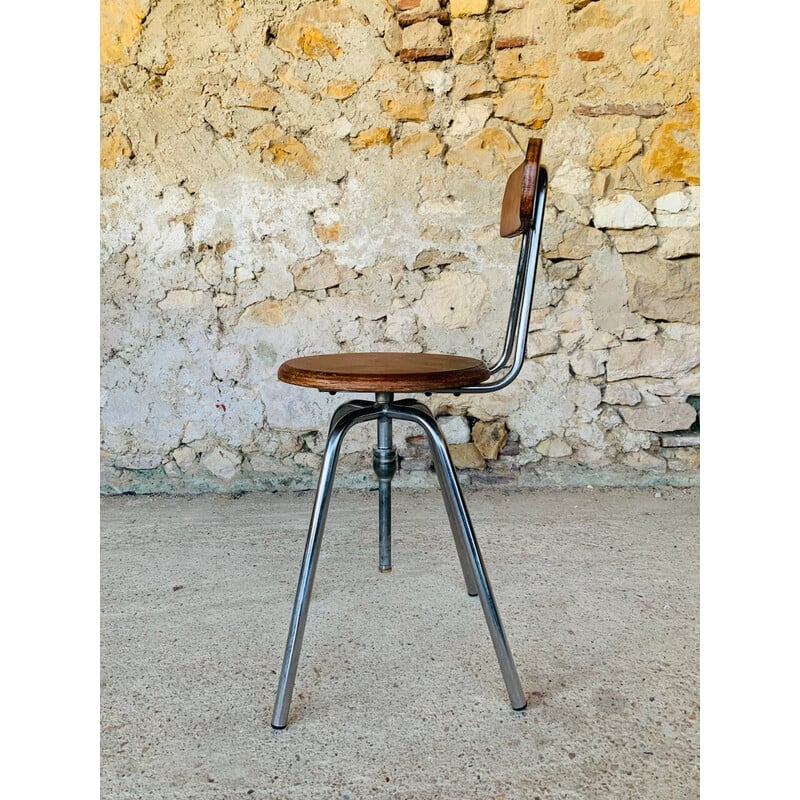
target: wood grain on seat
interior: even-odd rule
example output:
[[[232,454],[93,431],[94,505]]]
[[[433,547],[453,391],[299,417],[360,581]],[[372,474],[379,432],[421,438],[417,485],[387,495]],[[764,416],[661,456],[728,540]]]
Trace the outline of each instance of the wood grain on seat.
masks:
[[[483,362],[473,358],[436,354],[375,352],[371,353],[347,353],[301,357],[286,361],[279,367],[278,378],[283,382],[328,391],[399,392],[416,392],[440,389],[454,389],[483,382],[489,377],[489,370]]]

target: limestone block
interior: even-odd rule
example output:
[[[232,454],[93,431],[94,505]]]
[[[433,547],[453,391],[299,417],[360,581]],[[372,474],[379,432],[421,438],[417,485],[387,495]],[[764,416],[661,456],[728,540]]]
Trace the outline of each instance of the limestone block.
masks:
[[[444,150],[444,146],[434,131],[424,131],[403,137],[396,142],[392,148],[392,155],[396,157],[426,157],[430,158],[438,156],[442,154]]]
[[[483,20],[469,19],[454,19],[451,25],[453,56],[456,63],[473,64],[479,61],[486,53],[491,42],[491,30],[488,24]]]
[[[608,430],[606,437],[607,443],[620,453],[629,453],[650,448],[652,443],[651,439],[652,435],[649,431],[634,431],[620,419],[619,423]]]
[[[429,283],[416,307],[420,323],[428,328],[443,327],[449,329],[474,327],[486,309],[488,294],[488,287],[482,277],[468,273],[449,271],[441,274],[436,280]]]
[[[668,448],[686,448],[690,447],[694,448],[700,446],[700,435],[688,433],[668,433],[660,436],[662,446]]]
[[[314,225],[313,232],[315,236],[321,243],[325,244],[337,241],[339,240],[341,233],[341,223],[337,222],[329,225]]]
[[[361,131],[355,136],[350,138],[350,146],[352,150],[359,150],[374,146],[391,144],[392,140],[391,132],[388,127],[374,126]]]
[[[654,212],[657,224],[663,228],[695,227],[699,226],[699,187],[691,187],[684,192],[674,192],[658,197],[655,203]]]
[[[344,140],[349,138],[351,136],[353,127],[351,122],[346,116],[342,115],[327,126],[324,126],[320,129],[325,132],[329,132],[332,138]]]
[[[700,360],[699,342],[695,341],[654,340],[639,342],[626,342],[610,351],[607,366],[607,378],[609,382],[635,377],[670,377],[687,371],[698,365]]]
[[[650,339],[658,333],[658,326],[653,323],[648,323],[640,318],[642,324],[631,327],[625,328],[622,334],[622,339],[625,341],[645,340]]]
[[[619,414],[612,408],[606,407],[600,414],[597,419],[597,423],[604,431],[609,431],[622,424],[622,420]]]
[[[661,124],[653,133],[642,159],[642,174],[645,180],[651,183],[680,180],[690,184],[699,184],[700,175],[699,160],[699,134],[700,116],[699,99],[695,96],[678,107],[674,116]]]
[[[536,444],[536,451],[545,457],[554,458],[562,458],[571,455],[573,451],[571,446],[563,439],[559,437],[550,437]]]
[[[465,416],[442,416],[437,418],[437,422],[445,439],[448,444],[464,444],[470,441],[470,426]]]
[[[323,0],[303,5],[295,12],[284,17],[279,26],[275,43],[277,47],[293,56],[319,60],[326,56],[337,58],[342,52],[334,33],[335,28],[350,24],[356,20],[357,16],[349,5],[331,0]]]
[[[294,285],[297,290],[311,291],[329,288],[340,284],[346,272],[336,264],[330,253],[325,252],[312,259],[297,262],[290,270],[294,278]]]
[[[627,254],[624,259],[629,295],[628,307],[646,318],[679,322],[698,323],[700,314],[699,287],[700,276],[699,259],[694,258],[677,261],[667,261],[644,254]]]
[[[534,33],[537,27],[535,18],[536,4],[530,3],[524,8],[511,10],[496,18],[495,45],[496,50],[508,47],[519,47],[530,44],[536,44]]]
[[[671,231],[665,238],[661,245],[659,252],[662,257],[666,259],[675,259],[693,255],[699,255],[700,249],[700,237],[698,228],[680,228]]]
[[[151,5],[151,0],[101,0],[100,9],[100,64],[105,65],[125,66],[134,62],[134,46],[140,36],[143,22]]]
[[[458,107],[449,130],[450,134],[454,136],[461,136],[473,134],[483,129],[484,124],[492,114],[492,102],[488,100],[474,100],[463,104]]]
[[[531,78],[522,78],[507,84],[508,88],[499,99],[495,101],[495,116],[504,119],[536,129],[541,128],[552,115],[553,111],[552,103],[544,94],[544,83]]]
[[[640,322],[641,318],[631,313],[628,307],[629,298],[623,258],[610,248],[604,247],[596,251],[585,260],[580,277],[580,285],[588,291],[588,300],[584,300],[590,313],[588,320],[582,304],[573,310],[574,324],[569,330],[584,331],[596,328],[617,334]],[[558,319],[562,325],[567,322],[560,314]]]
[[[628,162],[642,150],[642,144],[637,138],[636,129],[630,128],[620,131],[612,131],[602,135],[597,139],[594,149],[590,155],[588,163],[592,169],[597,170],[609,167],[619,167]]]
[[[550,264],[546,264],[547,275],[556,283],[570,280],[578,274],[580,267],[580,262],[573,260],[559,260]],[[549,254],[547,257],[551,257]]]
[[[572,461],[580,465],[587,466],[591,468],[597,468],[610,465],[612,462],[606,450],[593,447],[585,444],[579,443],[573,449]]]
[[[197,452],[194,448],[186,446],[182,446],[177,448],[172,452],[172,456],[175,462],[182,471],[186,471],[195,463]]]
[[[690,200],[689,195],[681,191],[676,191],[661,196],[656,199],[655,208],[657,212],[672,214],[676,214],[689,206]]]
[[[670,402],[652,406],[621,407],[620,412],[627,425],[634,430],[644,430],[657,432],[685,430],[691,427],[697,416],[695,409],[687,403],[674,403]]]
[[[483,457],[488,460],[496,460],[508,439],[508,432],[504,421],[499,420],[476,422],[472,429],[472,438],[475,445]]]
[[[434,96],[439,97],[446,95],[452,88],[455,80],[451,74],[440,69],[435,68],[422,71],[420,76],[424,85],[434,93]]]
[[[450,11],[452,16],[456,18],[484,14],[488,8],[488,0],[450,0]]]
[[[636,253],[645,252],[658,245],[658,237],[653,233],[642,231],[638,231],[633,233],[618,233],[613,236],[614,245],[619,253]]]
[[[529,358],[534,358],[539,356],[558,352],[560,343],[560,338],[558,333],[547,331],[530,333],[527,338],[526,353]]]
[[[630,46],[630,53],[637,62],[643,65],[649,64],[653,59],[653,53],[650,47],[644,44],[636,43]]]
[[[188,420],[185,425],[181,437],[181,442],[185,444],[198,441],[207,435],[208,429],[205,423],[197,420]]]
[[[222,0],[218,12],[220,22],[230,32],[234,31],[239,22],[244,5],[244,0]]]
[[[349,98],[358,90],[359,86],[358,82],[346,80],[336,80],[327,82],[326,91],[327,95],[337,100],[341,100]]]
[[[498,50],[495,55],[494,74],[500,81],[507,81],[523,77],[548,78],[555,74],[557,67],[552,56],[542,56],[538,49],[533,46],[527,46]]]
[[[573,371],[577,376],[586,377],[596,377],[602,375],[605,370],[605,364],[608,359],[608,351],[598,350],[593,351],[582,351],[570,357],[570,365]]]
[[[457,71],[454,80],[452,96],[456,100],[471,99],[493,93],[498,89],[498,81],[488,75],[479,66],[465,66]]]
[[[270,145],[261,151],[261,161],[274,163],[276,165],[297,166],[305,172],[313,174],[318,171],[320,164],[319,159],[299,140],[292,136],[288,135],[271,140]]]
[[[601,231],[589,226],[579,225],[567,232],[558,247],[556,255],[560,258],[578,260],[582,259],[590,255],[602,246],[605,238]]]
[[[449,445],[449,449],[454,465],[458,469],[472,469],[483,470],[486,466],[484,458],[474,443],[470,443]]]
[[[582,198],[590,195],[593,174],[586,167],[570,158],[566,158],[555,171],[551,179],[550,186],[553,191]]]
[[[132,145],[128,137],[118,131],[113,131],[110,135],[102,138],[100,148],[100,166],[105,169],[110,169],[115,167],[121,159],[130,159],[133,155]]]
[[[466,141],[463,145],[449,150],[445,158],[449,165],[457,165],[476,173],[483,178],[490,180],[499,175],[508,175],[524,158],[524,154],[511,135],[501,128],[486,128]]]
[[[602,350],[618,346],[620,340],[614,335],[607,331],[598,331],[585,344],[584,349],[589,350]]]
[[[629,194],[619,194],[611,199],[600,199],[593,208],[593,216],[595,227],[603,229],[610,228],[629,230],[656,225],[656,221],[653,216],[642,204]]]
[[[217,446],[204,453],[201,457],[200,462],[201,466],[220,479],[227,481],[232,479],[238,472],[241,461],[241,456],[223,447]]]
[[[621,405],[632,406],[637,404],[641,399],[641,395],[635,385],[630,381],[621,381],[613,383],[608,383],[603,390],[603,402],[612,405]]]
[[[428,51],[432,55],[443,50],[449,54],[450,46],[449,30],[434,19],[430,19],[408,26],[402,30],[402,49],[411,52],[417,51],[420,55]],[[401,59],[404,57],[401,49]]]
[[[428,114],[431,101],[428,95],[423,92],[395,97],[384,97],[381,102],[383,111],[397,120],[406,121],[424,121],[428,119]]]
[[[386,326],[384,335],[387,340],[404,343],[407,347],[414,340],[417,330],[416,315],[409,309],[403,309],[387,314]]]

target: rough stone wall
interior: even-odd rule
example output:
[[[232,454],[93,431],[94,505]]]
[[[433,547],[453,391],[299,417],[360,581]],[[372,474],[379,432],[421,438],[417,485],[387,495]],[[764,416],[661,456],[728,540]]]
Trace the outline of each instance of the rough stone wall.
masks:
[[[699,389],[699,5],[697,0],[230,0],[101,0],[102,487],[106,492],[227,490],[311,486],[331,412],[342,398],[277,383],[278,363],[297,354],[366,350],[439,351],[494,359],[500,349],[519,241],[498,238],[499,203],[507,173],[521,161],[529,135],[542,135],[551,182],[539,275],[524,372],[508,390],[487,396],[431,397],[467,481],[529,484],[687,482],[697,473],[698,439],[690,435]],[[343,484],[370,480],[373,425],[349,434],[339,472]],[[415,431],[395,425],[402,461],[398,481],[430,480],[426,451]]]

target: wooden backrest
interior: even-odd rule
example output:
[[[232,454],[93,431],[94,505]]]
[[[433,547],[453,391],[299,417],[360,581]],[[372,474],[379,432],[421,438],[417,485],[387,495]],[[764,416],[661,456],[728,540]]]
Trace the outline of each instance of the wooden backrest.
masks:
[[[512,172],[507,182],[502,203],[500,226],[500,237],[509,238],[522,234],[531,226],[535,209],[535,202],[542,144],[542,138],[531,138],[528,143],[527,150],[524,162]]]

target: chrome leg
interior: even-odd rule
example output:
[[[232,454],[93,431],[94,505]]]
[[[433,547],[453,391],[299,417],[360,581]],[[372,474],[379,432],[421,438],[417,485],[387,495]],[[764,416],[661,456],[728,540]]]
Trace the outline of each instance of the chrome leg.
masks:
[[[340,419],[346,414],[354,410],[367,408],[371,408],[374,404],[372,402],[363,400],[351,400],[337,407],[332,416],[329,428],[329,432],[335,427]]]
[[[476,584],[473,570],[464,547],[458,515],[451,498],[451,493],[446,490],[445,478],[437,463],[437,458],[433,459],[434,468],[444,502],[463,575],[468,595],[473,597],[478,595],[478,589]],[[428,408],[422,403],[415,402],[404,405],[409,408],[416,409],[419,413],[433,417]]]
[[[347,403],[340,407],[334,414],[328,436],[299,578],[271,725],[278,730],[286,726],[314,580],[339,452],[344,435],[354,424],[377,417],[380,413],[373,404]]]
[[[527,704],[508,642],[503,627],[470,518],[450,455],[438,425],[429,410],[422,403],[411,406],[394,406],[391,410],[392,417],[415,422],[421,426],[427,434],[445,500],[452,508],[469,562],[473,570],[483,611],[512,706],[516,710],[522,710]]]

